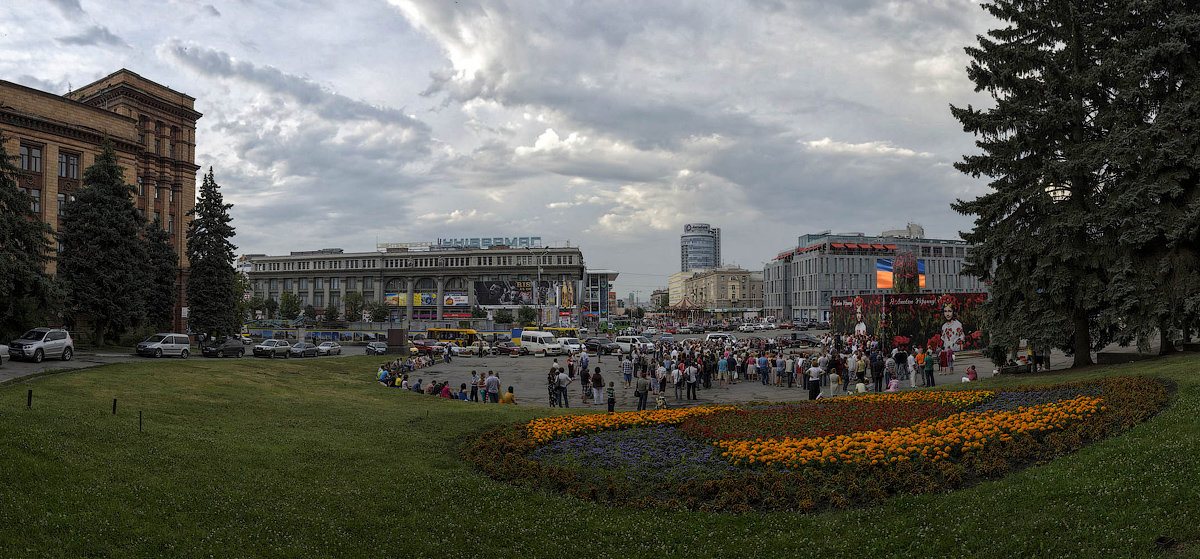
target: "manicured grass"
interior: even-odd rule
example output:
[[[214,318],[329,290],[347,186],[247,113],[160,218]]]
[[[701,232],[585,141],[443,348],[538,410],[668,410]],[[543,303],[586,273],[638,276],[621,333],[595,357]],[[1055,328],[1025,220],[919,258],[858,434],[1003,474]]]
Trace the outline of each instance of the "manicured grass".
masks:
[[[1185,553],[1197,554],[1200,532],[1200,357],[1182,356],[1157,361],[974,385],[1043,384],[1123,374],[1144,374],[1177,382],[1169,407],[1154,419],[1066,458],[956,492],[894,499],[881,506],[809,515],[786,513],[740,515],[612,508],[496,482],[468,468],[457,453],[468,434],[560,411],[540,408],[464,404],[382,388],[372,378],[376,357],[328,360],[173,360],[114,365],[0,387],[0,557],[383,556],[691,556],[1154,556],[1159,535],[1185,542]],[[33,409],[25,409],[26,390],[34,389]],[[138,431],[138,410],[144,411],[143,432]]]

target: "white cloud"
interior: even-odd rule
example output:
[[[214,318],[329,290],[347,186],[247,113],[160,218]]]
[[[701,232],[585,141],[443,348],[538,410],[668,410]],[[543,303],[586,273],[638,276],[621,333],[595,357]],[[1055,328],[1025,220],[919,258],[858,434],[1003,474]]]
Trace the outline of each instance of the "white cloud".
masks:
[[[875,141],[859,143],[850,143],[835,141],[828,137],[819,140],[803,142],[808,150],[813,152],[835,154],[852,154],[870,156],[905,157],[917,157],[926,158],[933,157],[934,154],[927,152],[919,152],[905,148],[899,148],[886,141]]]

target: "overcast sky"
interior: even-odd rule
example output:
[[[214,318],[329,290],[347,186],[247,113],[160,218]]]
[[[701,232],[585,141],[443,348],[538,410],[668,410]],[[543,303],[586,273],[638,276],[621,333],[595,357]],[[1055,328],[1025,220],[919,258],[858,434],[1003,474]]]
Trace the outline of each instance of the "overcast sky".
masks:
[[[874,234],[916,221],[934,238],[955,238],[973,222],[948,208],[951,200],[981,195],[986,184],[955,171],[950,165],[975,147],[950,114],[948,104],[988,104],[966,78],[964,47],[995,23],[971,0],[718,1],[474,0],[151,2],[68,0],[0,2],[0,78],[60,94],[124,67],[193,97],[199,111],[197,164],[213,170],[234,218],[239,252],[276,254],[327,247],[370,252],[378,242],[431,241],[440,237],[532,235],[581,247],[588,267],[618,270],[618,296],[639,290],[643,299],[679,268],[679,236],[687,222],[707,222],[722,229],[724,261],[756,270],[803,234],[825,230]]]

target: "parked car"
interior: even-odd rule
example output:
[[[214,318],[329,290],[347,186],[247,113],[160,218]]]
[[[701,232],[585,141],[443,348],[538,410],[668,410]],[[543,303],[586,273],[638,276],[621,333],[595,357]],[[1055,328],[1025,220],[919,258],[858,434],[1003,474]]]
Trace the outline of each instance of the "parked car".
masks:
[[[386,354],[388,345],[385,342],[375,341],[374,342],[370,342],[366,345],[365,352],[368,355],[382,355]]]
[[[317,351],[318,355],[341,355],[341,346],[337,342],[327,341],[317,345]]]
[[[595,337],[584,340],[584,344],[585,348],[588,352],[608,354],[614,353],[621,347],[606,338]]]
[[[658,334],[658,332],[657,328],[653,327],[648,327],[643,331],[643,335],[649,336],[653,336]]]
[[[688,326],[679,326],[674,332],[681,335],[686,334],[692,334],[692,328]]]
[[[9,346],[2,344],[0,344],[0,365],[1,367],[6,359],[10,359],[9,354]]]
[[[286,358],[290,357],[290,345],[288,341],[284,340],[268,339],[259,344],[254,346],[253,351],[253,355],[257,357],[263,356],[271,358],[278,356]]]
[[[249,335],[245,334],[240,334],[240,341],[245,345],[253,345],[254,343],[253,339]]]
[[[73,341],[68,331],[62,329],[42,328],[35,328],[26,332],[10,343],[7,352],[11,359],[29,359],[38,364],[45,358],[52,357],[58,357],[65,361],[69,361],[73,355]]]
[[[715,340],[721,342],[736,342],[736,339],[733,335],[725,333],[715,332],[706,334],[705,341],[711,341]]]
[[[316,357],[318,353],[316,345],[304,342],[298,342],[290,347],[289,352],[289,356],[302,357]]]
[[[434,344],[437,348],[436,353],[443,355],[448,351],[452,357],[461,355],[465,353],[470,353],[470,350],[458,345],[457,343],[450,341],[439,341]]]
[[[561,355],[564,351],[563,347],[557,340],[552,333],[544,331],[535,331],[527,330],[522,332],[520,339],[520,344],[528,349],[535,354],[541,353],[545,355]]]
[[[795,338],[787,341],[790,343],[788,345],[793,347],[804,346],[814,346],[820,344],[820,340],[815,336],[806,332],[792,334]]]
[[[827,321],[823,321],[819,323],[818,324],[816,328],[820,330],[829,330],[831,326],[829,322]]]
[[[527,355],[531,353],[528,348],[519,345],[511,341],[503,341],[494,345],[491,351],[495,355]]]
[[[240,339],[231,337],[222,341],[214,339],[209,340],[201,344],[202,355],[206,357],[241,357],[245,354],[245,349],[244,345]]]
[[[429,338],[415,338],[410,340],[411,345],[410,352],[414,354],[420,354],[427,353],[432,355],[440,353],[441,349],[437,344],[436,340]]]
[[[675,339],[675,336],[670,334],[664,334],[658,338],[658,342],[674,343]]]
[[[756,329],[754,325],[749,323],[745,323],[738,327],[738,332],[744,332],[751,333],[755,331]]]
[[[137,355],[154,357],[173,356],[178,356],[185,359],[189,356],[190,338],[187,334],[173,333],[159,333],[151,336],[136,346],[135,350]]]

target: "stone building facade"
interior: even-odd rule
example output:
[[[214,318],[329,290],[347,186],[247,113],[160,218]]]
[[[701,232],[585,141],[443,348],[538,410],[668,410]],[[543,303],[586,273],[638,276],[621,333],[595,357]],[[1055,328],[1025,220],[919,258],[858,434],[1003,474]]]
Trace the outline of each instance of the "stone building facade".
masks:
[[[195,184],[198,168],[195,164],[195,126],[201,114],[194,109],[195,99],[123,69],[63,96],[0,80],[0,127],[8,154],[17,155],[23,172],[18,185],[33,197],[33,211],[57,232],[64,205],[74,199],[75,192],[82,188],[83,171],[94,163],[104,141],[111,141],[124,172],[125,182],[136,187],[135,206],[151,221],[157,217],[171,235],[171,241],[180,260],[174,329],[182,332],[187,328],[183,315],[187,266],[185,254],[187,215],[195,206]],[[56,265],[52,262],[48,271],[54,273]]]

